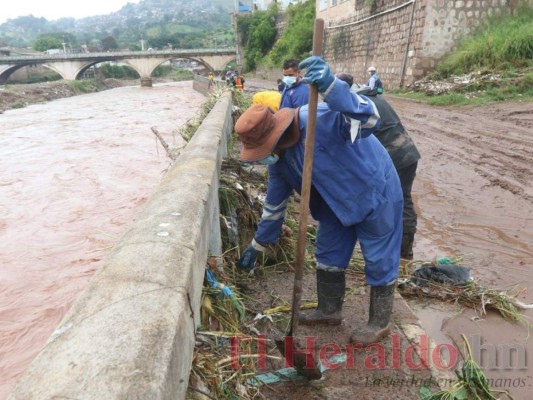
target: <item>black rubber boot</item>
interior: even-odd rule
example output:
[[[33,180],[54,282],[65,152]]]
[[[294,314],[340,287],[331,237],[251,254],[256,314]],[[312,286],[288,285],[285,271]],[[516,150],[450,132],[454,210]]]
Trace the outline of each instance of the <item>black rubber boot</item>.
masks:
[[[341,313],[345,290],[345,271],[334,272],[317,270],[317,288],[318,306],[314,311],[306,313],[300,313],[299,320],[301,325],[313,325],[317,324],[340,325],[342,321],[342,317]]]
[[[402,259],[411,260],[413,259],[413,251],[414,237],[414,233],[404,233],[402,238],[401,251],[401,257]]]
[[[387,286],[372,286],[370,294],[369,316],[369,320],[367,325],[359,329],[355,330],[350,338],[350,343],[356,344],[361,343],[364,347],[374,343],[378,343],[390,333],[390,321],[392,312],[395,288],[395,283]]]

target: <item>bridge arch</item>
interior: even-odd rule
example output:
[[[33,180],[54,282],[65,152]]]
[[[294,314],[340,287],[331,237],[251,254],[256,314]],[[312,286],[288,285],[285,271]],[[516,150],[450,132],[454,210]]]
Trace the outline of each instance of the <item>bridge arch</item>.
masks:
[[[9,78],[11,74],[12,74],[17,70],[26,66],[28,65],[5,65],[0,68],[0,84],[5,84]]]
[[[156,67],[164,62],[176,59],[191,59],[206,67],[210,71],[221,71],[226,64],[235,59],[236,53],[235,49],[180,49],[176,50],[164,50],[145,52],[116,52],[48,55],[28,56],[16,56],[0,57],[0,83],[5,82],[12,73],[23,66],[41,64],[56,72],[65,80],[78,80],[83,72],[93,65],[104,62],[118,62],[126,64],[133,68],[141,78],[141,86],[151,86],[151,76]]]

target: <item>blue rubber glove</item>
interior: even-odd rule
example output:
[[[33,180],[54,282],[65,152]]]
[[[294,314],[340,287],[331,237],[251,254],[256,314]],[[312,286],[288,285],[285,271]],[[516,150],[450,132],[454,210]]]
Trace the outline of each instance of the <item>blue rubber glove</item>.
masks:
[[[253,269],[255,266],[256,260],[259,254],[265,250],[265,248],[259,244],[254,239],[248,246],[242,254],[240,259],[237,264],[238,269]]]
[[[302,79],[303,82],[309,84],[316,84],[320,93],[325,93],[335,81],[335,76],[331,71],[328,64],[321,58],[317,56],[312,56],[300,62],[299,67],[301,70],[306,69],[305,75]]]

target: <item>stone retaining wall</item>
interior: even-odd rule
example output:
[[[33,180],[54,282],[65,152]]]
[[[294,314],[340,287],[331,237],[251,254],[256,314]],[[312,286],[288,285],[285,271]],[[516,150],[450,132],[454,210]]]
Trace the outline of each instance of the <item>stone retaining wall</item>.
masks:
[[[208,78],[200,75],[194,75],[193,80],[193,89],[205,95],[208,95],[212,87],[213,82]]]
[[[434,69],[437,63],[449,52],[454,50],[462,37],[470,34],[490,16],[499,13],[513,13],[520,4],[531,4],[531,0],[371,0],[317,0],[317,18],[323,18],[325,22],[325,58],[335,72],[346,71],[352,73],[358,82],[363,83],[368,80],[367,68],[372,65],[376,66],[386,89],[398,88],[421,78]]]

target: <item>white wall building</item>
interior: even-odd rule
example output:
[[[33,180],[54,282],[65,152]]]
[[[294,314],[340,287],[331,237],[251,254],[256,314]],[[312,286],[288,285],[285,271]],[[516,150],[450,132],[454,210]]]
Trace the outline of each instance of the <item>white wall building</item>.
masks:
[[[276,2],[276,0],[253,0],[254,8],[261,11],[266,10],[271,3]],[[280,5],[281,9],[285,9],[291,4],[298,4],[306,1],[304,0],[277,0],[277,3]],[[312,0],[307,0],[310,1]]]

